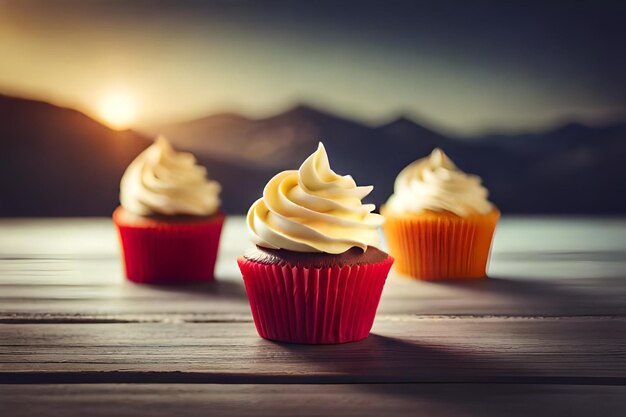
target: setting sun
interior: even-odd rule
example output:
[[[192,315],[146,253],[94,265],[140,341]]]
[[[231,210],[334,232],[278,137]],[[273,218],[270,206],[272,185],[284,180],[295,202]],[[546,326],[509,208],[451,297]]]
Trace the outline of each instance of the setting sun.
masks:
[[[116,91],[106,94],[100,101],[97,110],[99,117],[106,123],[113,128],[118,129],[128,128],[135,119],[136,113],[136,103],[132,96],[128,93],[123,91]]]

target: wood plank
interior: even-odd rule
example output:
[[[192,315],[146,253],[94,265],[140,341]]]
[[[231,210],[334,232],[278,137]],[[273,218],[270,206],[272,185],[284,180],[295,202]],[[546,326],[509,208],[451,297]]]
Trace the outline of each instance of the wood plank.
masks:
[[[376,322],[371,337],[359,343],[325,346],[306,346],[275,343],[258,338],[251,323],[141,323],[117,324],[0,324],[0,378],[4,382],[272,382],[306,383],[457,382],[532,382],[555,383],[626,383],[626,318],[561,318],[555,319],[521,318],[422,318],[410,316],[390,316]]]
[[[362,417],[388,415],[401,417],[419,415],[447,417],[470,416],[556,416],[585,417],[599,415],[606,417],[622,417],[626,412],[626,387],[614,386],[479,385],[469,384],[421,385],[417,384],[319,385],[228,385],[201,384],[189,385],[167,384],[163,385],[145,384],[99,384],[95,385],[0,385],[0,397],[5,408],[15,417],[39,415],[71,417],[76,416],[162,416],[181,415],[189,417],[210,415],[243,417],[256,415],[325,417],[331,415]]]
[[[131,315],[158,315],[164,313],[180,315],[222,315],[227,314],[250,315],[244,287],[240,276],[221,277],[213,284],[178,287],[158,287],[135,285],[124,281],[115,261],[79,262],[70,266],[55,264],[56,270],[45,265],[34,264],[42,271],[28,273],[24,264],[23,274],[0,270],[0,322],[17,316],[20,320],[46,315],[53,317],[72,315],[95,316],[119,316],[122,321]],[[517,277],[494,277],[485,281],[461,283],[428,283],[407,279],[392,273],[387,281],[379,310],[380,314],[488,315],[551,316],[574,315],[626,315],[626,278],[617,277],[563,278],[559,280]],[[0,261],[5,266],[9,261]]]
[[[494,253],[517,253],[529,251],[549,253],[605,252],[615,250],[623,251],[626,246],[626,218],[589,217],[535,216],[529,217],[505,215],[499,222],[494,242]],[[56,258],[97,258],[117,256],[119,250],[116,234],[110,218],[82,218],[78,219],[56,218],[54,219],[0,219],[0,253],[1,257]],[[226,221],[222,238],[222,248],[240,250],[249,244],[243,216],[229,216]]]
[[[164,314],[175,314],[181,321],[189,316],[202,315],[208,320],[232,315],[249,317],[249,309],[235,260],[248,244],[243,219],[236,217],[227,220],[217,269],[218,283],[193,287],[162,288],[133,285],[124,281],[114,228],[108,219],[42,220],[0,220],[0,321],[40,321],[44,316],[55,322],[73,316],[79,319],[132,321],[135,316],[153,316],[156,321]],[[547,316],[582,315],[626,315],[626,220],[571,220],[505,218],[499,227],[495,243],[490,280],[470,283],[426,283],[409,280],[392,273],[386,286],[380,308],[380,314]]]

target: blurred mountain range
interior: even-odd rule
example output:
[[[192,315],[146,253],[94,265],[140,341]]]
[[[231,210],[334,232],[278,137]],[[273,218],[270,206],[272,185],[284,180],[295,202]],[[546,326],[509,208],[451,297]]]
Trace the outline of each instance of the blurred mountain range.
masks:
[[[141,150],[148,146],[151,141],[130,131],[117,132],[108,128],[77,111],[58,107],[45,103],[0,95],[0,216],[70,216],[110,214],[118,199],[118,183],[125,168]]]
[[[297,168],[322,139],[327,148],[333,168],[340,174],[350,173],[360,185],[372,184],[376,187],[369,200],[379,205],[392,193],[395,176],[406,164],[426,155],[435,147],[442,147],[463,170],[480,175],[491,194],[491,199],[506,213],[613,214],[626,214],[626,123],[594,128],[574,123],[546,132],[515,135],[494,135],[470,138],[449,138],[404,117],[383,125],[371,127],[306,106],[299,106],[271,118],[251,119],[230,113],[218,114],[189,122],[153,127],[142,134],[132,131],[113,131],[76,110],[62,108],[41,102],[0,95],[0,139],[2,143],[0,158],[0,216],[54,216],[109,215],[118,203],[119,181],[126,167],[139,152],[151,143],[151,136],[162,132],[178,148],[192,151],[208,169],[210,176],[222,183],[224,208],[227,213],[244,213],[252,202],[259,197],[267,180],[280,170]]]

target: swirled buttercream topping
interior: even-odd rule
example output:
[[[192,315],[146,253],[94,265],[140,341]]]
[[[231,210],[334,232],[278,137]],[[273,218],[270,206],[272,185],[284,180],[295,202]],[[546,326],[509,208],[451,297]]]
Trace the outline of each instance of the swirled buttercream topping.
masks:
[[[394,192],[383,209],[388,212],[399,213],[418,213],[425,210],[438,211],[448,211],[463,217],[476,213],[485,214],[492,210],[493,206],[488,200],[488,191],[482,186],[480,177],[462,172],[447,156],[442,150],[436,148],[428,157],[415,161],[403,169],[397,177],[394,186]]]
[[[320,143],[317,150],[303,162],[299,170],[289,170],[279,173],[270,180],[264,189],[263,196],[252,205],[248,212],[247,223],[253,242],[258,246],[274,249],[282,249],[299,252],[323,252],[333,254],[343,253],[353,247],[358,247],[364,250],[369,246],[380,247],[378,228],[383,222],[382,216],[371,212],[376,208],[373,204],[362,204],[361,200],[372,191],[373,186],[357,186],[352,177],[338,175],[331,169],[325,147]]]
[[[122,178],[120,186],[120,201],[123,208],[132,213],[143,216],[152,215],[190,215],[205,216],[214,214],[219,208],[220,204],[219,194],[222,187],[216,182],[208,179],[206,169],[198,164],[195,157],[191,153],[175,151],[167,140],[163,137],[159,137],[155,143],[142,152],[128,167]]]

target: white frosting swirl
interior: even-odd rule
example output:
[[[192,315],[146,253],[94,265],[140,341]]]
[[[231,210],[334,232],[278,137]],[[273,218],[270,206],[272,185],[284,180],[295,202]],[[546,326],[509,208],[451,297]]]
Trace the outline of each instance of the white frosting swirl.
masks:
[[[127,168],[122,178],[120,186],[120,201],[123,208],[132,213],[143,216],[156,214],[167,215],[194,215],[203,216],[215,214],[220,205],[219,195],[221,188],[217,182],[208,180],[206,168],[198,165],[196,159],[191,153],[183,152],[176,152],[164,137],[159,137],[155,143],[142,152]]]
[[[394,191],[383,210],[395,213],[418,213],[426,210],[451,212],[463,217],[476,213],[485,214],[492,210],[493,206],[488,200],[488,191],[481,184],[481,179],[477,176],[464,173],[449,159],[441,149],[436,148],[428,157],[415,161],[403,169],[395,180]]]
[[[248,211],[247,222],[254,243],[262,247],[300,252],[323,252],[333,254],[343,253],[353,247],[358,247],[364,250],[369,246],[380,247],[378,228],[383,222],[382,216],[371,213],[376,207],[372,204],[362,204],[361,200],[373,190],[372,186],[357,186],[351,175],[340,176],[331,169],[324,145],[320,143],[316,152],[307,158],[298,170],[283,171],[272,178],[264,188],[263,197],[255,202]]]

